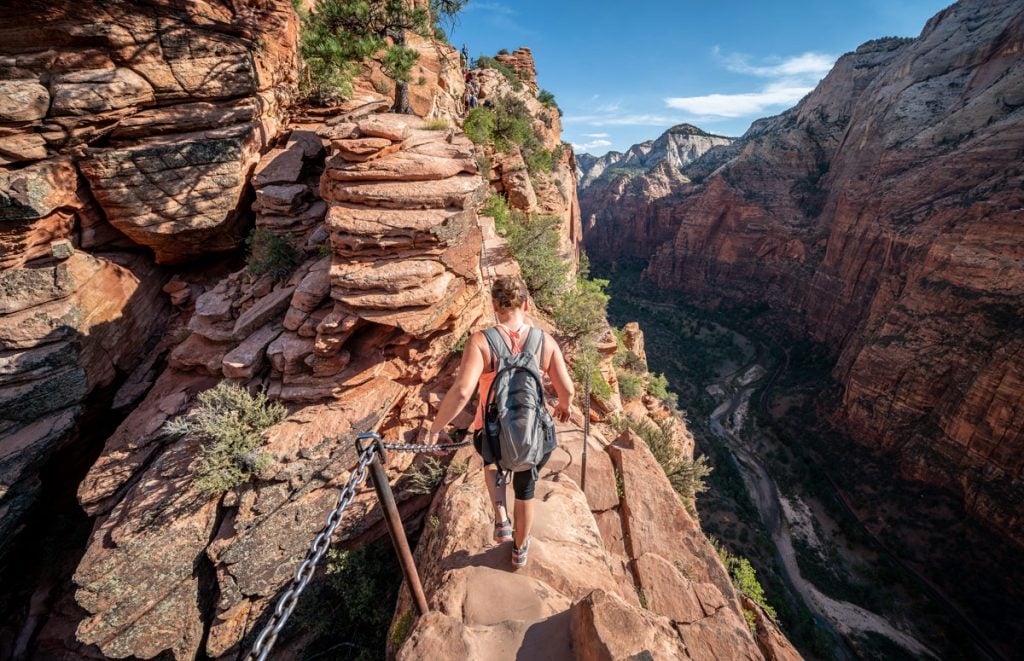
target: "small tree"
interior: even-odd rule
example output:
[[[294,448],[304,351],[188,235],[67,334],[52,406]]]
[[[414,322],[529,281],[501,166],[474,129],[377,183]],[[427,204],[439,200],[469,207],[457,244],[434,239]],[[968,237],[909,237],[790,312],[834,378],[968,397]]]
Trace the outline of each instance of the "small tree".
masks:
[[[419,52],[406,46],[406,31],[428,37],[433,34],[435,26],[433,19],[447,18],[454,22],[454,17],[465,5],[467,0],[432,0],[429,8],[415,6],[411,0],[321,0],[314,11],[303,18],[301,49],[306,69],[303,85],[311,96],[324,100],[349,94],[356,65],[382,50],[382,71],[396,81],[394,110],[409,113],[408,90],[412,68],[419,59]]]

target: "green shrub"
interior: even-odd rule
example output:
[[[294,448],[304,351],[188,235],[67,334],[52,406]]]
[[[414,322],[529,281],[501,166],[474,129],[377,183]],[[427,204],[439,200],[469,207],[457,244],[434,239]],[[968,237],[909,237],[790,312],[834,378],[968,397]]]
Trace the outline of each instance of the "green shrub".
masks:
[[[678,396],[668,390],[668,382],[666,377],[662,374],[651,374],[648,381],[647,390],[650,395],[660,400],[671,409],[677,408],[678,404]]]
[[[562,334],[575,339],[594,333],[606,325],[606,316],[609,297],[604,291],[610,282],[606,280],[590,279],[583,275],[577,277],[575,284],[564,292],[558,304],[552,311],[552,317]]]
[[[507,235],[508,231],[508,225],[510,218],[510,210],[506,199],[502,196],[496,193],[491,193],[485,200],[481,209],[481,214],[492,217],[495,221],[496,229],[499,234],[503,236]]]
[[[528,169],[531,173],[542,172],[550,172],[562,157],[564,147],[560,144],[550,150],[539,147],[523,150],[526,152],[524,158]]]
[[[269,464],[270,457],[257,451],[262,442],[262,433],[270,427],[283,421],[287,413],[282,405],[270,402],[264,393],[252,395],[242,387],[222,381],[215,387],[200,394],[195,405],[190,412],[167,423],[167,431],[175,435],[196,437],[202,443],[194,470],[194,484],[203,494],[216,495],[248,481]]]
[[[508,55],[509,53],[508,49],[504,48],[502,48],[496,53],[499,55]]]
[[[281,280],[289,276],[299,264],[300,256],[298,252],[287,239],[264,229],[256,229],[249,236],[246,243],[248,248],[247,269],[252,275],[259,276],[269,274],[276,280]]]
[[[529,149],[533,144],[539,144],[539,139],[534,132],[532,118],[528,108],[523,100],[514,96],[508,95],[498,99],[495,105],[494,145],[497,150],[504,152],[510,151],[516,146],[524,146]]]
[[[576,385],[576,394],[580,405],[585,406],[586,383],[589,372],[590,382],[590,388],[592,396],[605,401],[612,396],[612,389],[600,372],[600,357],[592,341],[580,342],[575,356],[572,362],[571,369],[573,380]]]
[[[463,129],[467,137],[476,144],[493,144],[496,118],[494,112],[487,108],[479,106],[470,110],[465,119]]]
[[[773,620],[777,620],[777,613],[773,606],[769,604],[763,588],[756,576],[756,571],[747,558],[733,555],[719,543],[715,540],[711,541],[730,576],[734,587],[760,606]],[[753,631],[755,626],[752,612],[749,616],[745,613],[748,624]]]
[[[402,42],[405,31],[411,31],[422,36],[439,35],[439,26],[431,23],[431,17],[452,19],[465,6],[465,0],[434,0],[428,8],[394,0],[383,2],[367,2],[363,0],[320,0],[312,13],[301,12],[300,49],[303,64],[300,76],[300,89],[308,99],[318,102],[331,102],[351,95],[351,81],[365,60],[384,50],[381,69],[398,83],[408,83],[411,70],[419,56],[418,52],[405,46]]]
[[[613,417],[608,421],[614,429],[620,433],[628,429],[632,431],[642,438],[665,473],[684,506],[692,516],[698,517],[695,504],[697,494],[707,491],[706,478],[713,470],[703,455],[694,460],[682,456],[672,434],[671,418],[655,423],[646,418],[638,420],[628,417]]]
[[[541,89],[538,94],[537,98],[539,102],[543,105],[547,107],[557,107],[557,105],[554,94],[548,90],[544,89]]]
[[[642,377],[629,371],[621,370],[617,370],[616,374],[621,396],[625,399],[637,399],[641,397],[644,391],[644,386]]]
[[[572,266],[559,252],[559,218],[555,216],[528,216],[518,211],[512,211],[505,236],[512,254],[519,264],[523,278],[537,305],[548,311],[554,310],[570,283],[569,278]]]

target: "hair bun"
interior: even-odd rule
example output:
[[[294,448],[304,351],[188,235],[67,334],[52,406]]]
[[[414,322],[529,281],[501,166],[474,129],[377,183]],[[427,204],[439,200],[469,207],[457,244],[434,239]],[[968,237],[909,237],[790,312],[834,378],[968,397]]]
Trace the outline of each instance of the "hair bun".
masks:
[[[528,295],[528,291],[525,284],[520,277],[503,277],[495,280],[491,288],[491,296],[500,309],[515,309],[523,306],[527,299]]]

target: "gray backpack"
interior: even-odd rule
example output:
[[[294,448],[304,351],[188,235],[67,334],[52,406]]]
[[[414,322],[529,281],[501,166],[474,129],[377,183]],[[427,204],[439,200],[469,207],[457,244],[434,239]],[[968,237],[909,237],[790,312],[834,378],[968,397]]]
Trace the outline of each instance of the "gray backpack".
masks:
[[[484,408],[485,414],[483,453],[485,460],[495,462],[504,471],[516,472],[535,469],[545,454],[556,446],[554,422],[544,405],[544,395],[539,363],[543,355],[544,333],[538,329],[531,328],[520,353],[514,355],[495,326],[483,331],[490,348],[492,365],[496,374],[488,393]]]

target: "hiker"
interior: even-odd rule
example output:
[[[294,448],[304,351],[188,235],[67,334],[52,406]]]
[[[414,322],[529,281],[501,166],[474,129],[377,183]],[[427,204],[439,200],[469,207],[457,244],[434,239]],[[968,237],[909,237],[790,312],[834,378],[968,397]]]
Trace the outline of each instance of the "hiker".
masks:
[[[469,65],[469,51],[467,46],[464,41],[461,51],[461,56],[462,64],[464,69],[468,69]]]
[[[470,94],[469,99],[469,105],[470,109],[475,109],[478,105],[478,100],[476,96],[472,94]]]
[[[495,402],[493,407],[488,407],[488,397],[498,374],[497,367],[521,354],[533,354],[537,360],[540,375],[548,375],[558,396],[554,417],[563,423],[569,419],[574,389],[562,352],[554,339],[549,334],[526,324],[530,308],[526,284],[519,277],[503,277],[494,282],[491,292],[498,324],[481,332],[476,332],[467,340],[457,378],[441,402],[437,415],[429,429],[426,442],[430,444],[439,442],[442,431],[464,408],[476,390],[479,396],[473,427],[475,448],[484,458],[486,483],[494,514],[494,540],[498,543],[513,540],[513,566],[518,568],[526,565],[534,512],[533,500],[538,472],[546,464],[555,445],[553,423],[544,439],[533,439],[542,444],[542,456],[534,468],[514,472],[512,480],[515,496],[514,513],[514,534],[505,504],[505,484],[499,477],[499,458],[494,458],[496,448],[488,440],[494,436],[485,432],[485,425],[492,426],[495,409],[502,410],[509,402]],[[546,422],[551,423],[540,393],[539,405]],[[497,382],[512,382],[520,372],[512,371],[513,376],[498,378]],[[509,396],[522,397],[522,391],[511,387],[506,392]],[[518,398],[513,407],[520,413],[525,407]]]

